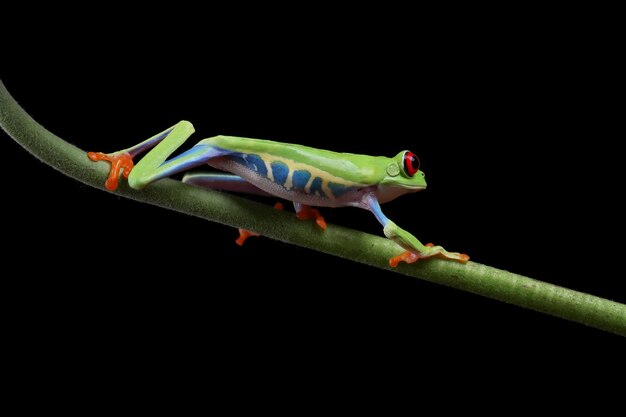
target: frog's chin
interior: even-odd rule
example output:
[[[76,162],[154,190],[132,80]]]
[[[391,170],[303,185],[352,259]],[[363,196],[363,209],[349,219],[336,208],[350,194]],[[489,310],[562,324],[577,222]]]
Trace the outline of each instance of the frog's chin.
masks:
[[[379,186],[376,191],[376,196],[378,200],[381,204],[386,202],[391,201],[405,194],[417,192],[427,188],[423,186],[413,186],[391,187],[387,186],[381,187]]]
[[[421,191],[426,189],[426,186],[412,186],[408,187],[405,187],[410,189],[410,192],[414,192]]]

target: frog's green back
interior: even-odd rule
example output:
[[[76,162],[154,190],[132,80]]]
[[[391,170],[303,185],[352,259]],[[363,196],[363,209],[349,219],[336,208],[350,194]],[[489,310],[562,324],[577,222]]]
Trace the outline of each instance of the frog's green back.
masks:
[[[321,176],[336,181],[340,180],[344,186],[369,186],[379,184],[385,176],[386,165],[392,160],[390,158],[329,151],[296,144],[292,144],[265,140],[226,136],[217,136],[200,141],[204,144],[209,144],[236,153],[259,156],[266,164],[278,162],[286,164],[290,170],[307,170],[313,175]]]

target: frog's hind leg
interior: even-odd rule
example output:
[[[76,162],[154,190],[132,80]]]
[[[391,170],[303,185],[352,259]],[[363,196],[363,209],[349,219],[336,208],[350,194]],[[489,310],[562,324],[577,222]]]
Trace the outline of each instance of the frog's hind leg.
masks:
[[[136,189],[140,189],[154,181],[205,163],[214,158],[229,155],[229,151],[215,147],[205,141],[200,142],[187,151],[169,160],[166,159],[189,138],[194,131],[193,125],[186,121],[182,121],[156,135],[130,148],[108,154],[97,152],[89,152],[88,157],[94,161],[107,161],[111,163],[110,173],[105,185],[108,190],[116,190],[120,174],[127,178],[130,186]],[[147,150],[151,150],[134,166],[133,158]]]
[[[183,177],[182,182],[210,189],[234,192],[240,193],[253,194],[265,196],[271,196],[271,195],[243,179],[243,178],[233,174],[215,173],[188,173]]]
[[[186,123],[181,122],[152,150],[140,160],[128,178],[130,187],[140,189],[153,182],[162,178],[205,164],[212,159],[229,155],[230,151],[213,146],[205,141],[200,141],[190,149],[168,160],[167,158],[194,132],[193,127],[190,123]]]

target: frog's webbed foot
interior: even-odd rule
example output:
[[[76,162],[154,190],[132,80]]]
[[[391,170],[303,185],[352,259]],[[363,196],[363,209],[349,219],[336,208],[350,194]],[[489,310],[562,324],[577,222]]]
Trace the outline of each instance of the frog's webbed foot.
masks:
[[[384,230],[385,235],[392,240],[405,249],[405,252],[397,256],[392,257],[389,261],[390,266],[395,267],[401,262],[412,263],[420,259],[437,256],[446,259],[453,260],[464,263],[470,259],[468,255],[461,253],[447,251],[441,246],[436,246],[431,243],[423,245],[413,235],[397,226],[394,222],[389,221]]]
[[[311,207],[307,205],[299,203],[294,203],[297,218],[301,220],[315,219],[316,224],[322,229],[325,230],[327,227],[324,217],[320,214],[319,210]]]
[[[117,189],[120,173],[127,179],[134,166],[132,157],[129,152],[122,151],[109,154],[105,154],[101,152],[88,152],[88,157],[93,161],[108,161],[111,165],[108,177],[105,183],[105,187],[111,191]]]
[[[463,263],[467,262],[470,258],[468,255],[461,253],[447,251],[440,246],[436,246],[430,243],[426,245],[426,247],[430,248],[429,250],[419,253],[408,250],[400,254],[389,259],[389,265],[392,267],[396,267],[400,262],[404,262],[408,264],[413,263],[420,259],[438,256],[444,259],[453,260]]]
[[[420,258],[427,258],[437,256],[444,259],[452,260],[457,261],[462,263],[466,263],[470,259],[469,255],[463,253],[453,252],[448,252],[441,246],[434,245],[433,243],[429,243],[425,245],[428,249],[420,254]]]

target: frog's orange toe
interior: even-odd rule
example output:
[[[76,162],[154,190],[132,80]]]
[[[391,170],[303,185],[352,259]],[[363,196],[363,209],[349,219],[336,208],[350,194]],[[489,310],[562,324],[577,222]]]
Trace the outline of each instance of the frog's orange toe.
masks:
[[[244,229],[239,228],[239,236],[236,240],[235,243],[240,246],[244,246],[243,245],[247,239],[248,238],[252,236],[260,236],[260,234],[255,232],[254,232]]]
[[[101,152],[88,152],[87,154],[90,160],[91,159],[93,161],[97,161],[102,160],[106,158],[106,155]]]
[[[469,255],[463,253],[451,252],[440,252],[436,254],[439,258],[443,259],[456,261],[461,263],[465,263],[469,261],[470,258]]]
[[[327,225],[324,218],[318,212],[318,216],[316,218],[316,223],[321,229],[325,230],[327,227]]]

